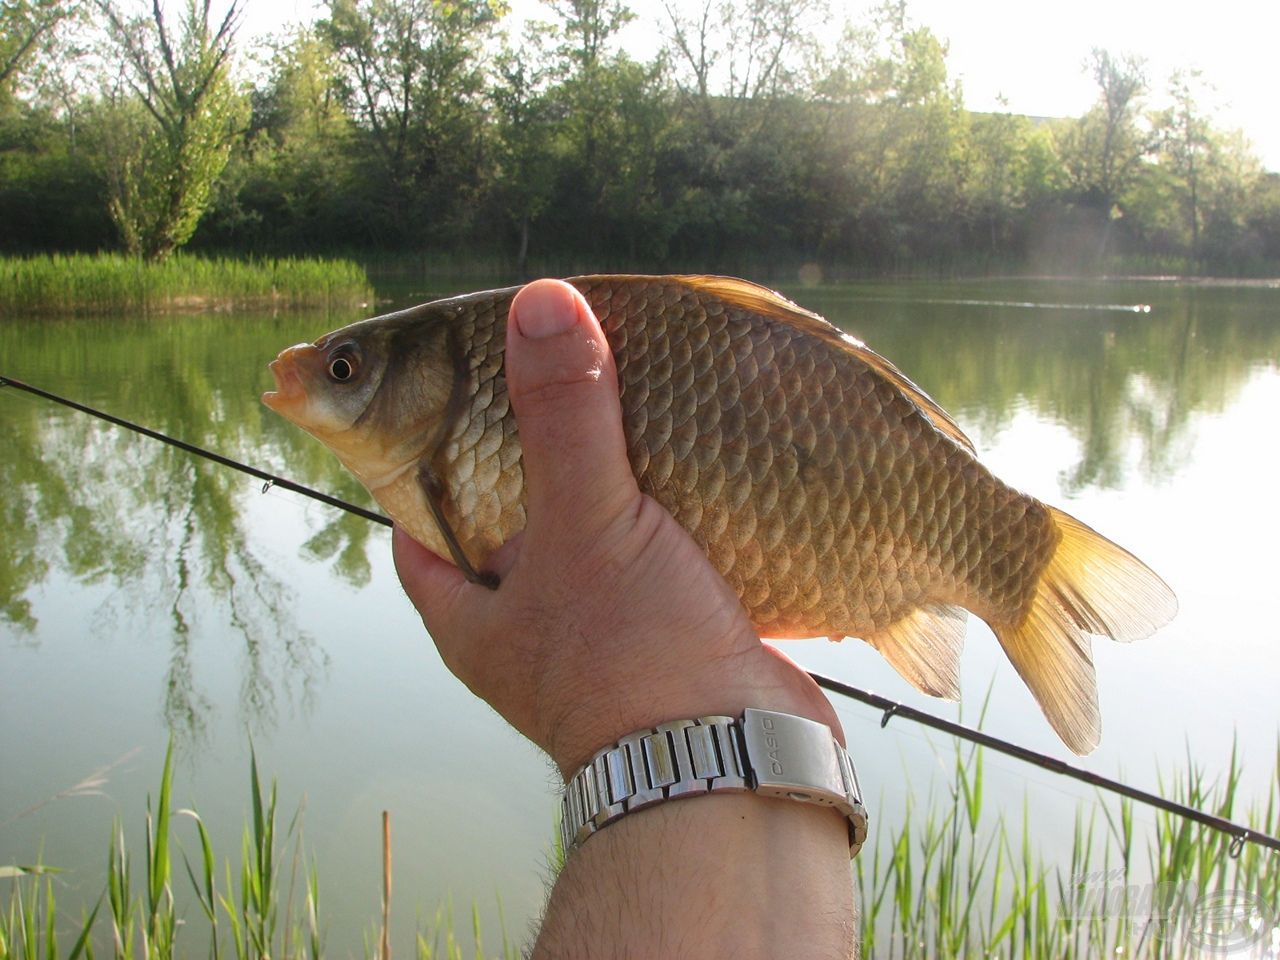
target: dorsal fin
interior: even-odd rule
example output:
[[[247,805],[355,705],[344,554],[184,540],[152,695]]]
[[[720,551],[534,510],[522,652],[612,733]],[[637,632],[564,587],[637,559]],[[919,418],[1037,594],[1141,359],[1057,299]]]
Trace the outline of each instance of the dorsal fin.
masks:
[[[672,278],[700,292],[710,294],[725,302],[787,323],[856,357],[898,389],[913,402],[938,430],[972,453],[976,452],[973,443],[950,416],[924,391],[886,359],[820,316],[801,307],[772,290],[747,281],[727,277],[692,275]]]

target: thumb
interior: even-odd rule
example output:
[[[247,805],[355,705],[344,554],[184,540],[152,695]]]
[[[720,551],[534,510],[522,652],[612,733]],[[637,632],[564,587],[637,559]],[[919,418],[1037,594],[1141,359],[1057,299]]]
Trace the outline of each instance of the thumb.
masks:
[[[639,492],[627,458],[614,359],[599,323],[579,291],[560,280],[538,280],[522,288],[512,302],[507,329],[505,366],[509,395],[517,420],[523,455],[529,533],[574,518],[575,526],[592,516],[606,522],[638,498]]]

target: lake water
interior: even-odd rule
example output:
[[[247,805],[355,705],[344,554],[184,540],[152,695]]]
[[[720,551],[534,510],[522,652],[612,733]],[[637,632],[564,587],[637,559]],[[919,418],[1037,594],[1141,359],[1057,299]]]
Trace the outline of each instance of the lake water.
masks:
[[[487,947],[497,947],[499,898],[510,937],[522,940],[541,906],[557,798],[548,764],[447,673],[396,582],[386,530],[162,445],[10,389],[0,396],[0,863],[56,864],[59,909],[74,917],[100,893],[113,817],[140,849],[146,793],[154,791],[171,731],[180,752],[173,800],[199,809],[222,856],[235,856],[248,806],[248,743],[278,783],[284,822],[303,803],[306,842],[318,865],[329,955],[359,954],[379,915],[381,810],[391,811],[395,856],[394,932],[403,954],[414,926],[452,898],[464,933],[473,901],[484,915]],[[1104,728],[1102,745],[1082,765],[1150,789],[1188,762],[1217,775],[1237,739],[1245,760],[1244,795],[1262,798],[1272,783],[1280,718],[1280,629],[1273,606],[1279,570],[1280,289],[1113,282],[985,281],[786,288],[793,298],[846,327],[896,363],[952,413],[996,474],[1093,525],[1152,565],[1179,594],[1180,616],[1152,638],[1130,645],[1095,642]],[[369,499],[323,448],[258,404],[276,350],[356,317],[202,315],[152,319],[0,321],[0,371],[360,503]],[[952,763],[952,742],[899,719],[881,729],[877,710],[837,702],[879,831],[899,823],[907,802],[945,795]],[[1070,761],[984,625],[972,618],[962,670],[964,720],[974,721],[989,688],[986,730]],[[1065,863],[1075,811],[1096,806],[1097,794],[1012,760],[989,757],[987,792],[1019,817],[1024,801],[1035,811],[1032,831],[1048,864]],[[917,694],[861,642],[787,644],[805,665],[947,716],[957,708]],[[57,795],[116,761],[96,795]],[[178,837],[193,855],[198,848],[189,822],[178,822]],[[1151,830],[1153,815],[1136,810],[1139,836]],[[432,296],[475,288],[437,283]]]

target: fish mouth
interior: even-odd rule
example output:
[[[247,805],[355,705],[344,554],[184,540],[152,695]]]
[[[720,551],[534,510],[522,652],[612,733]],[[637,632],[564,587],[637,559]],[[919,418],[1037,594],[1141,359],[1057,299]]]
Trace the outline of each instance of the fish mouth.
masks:
[[[310,344],[303,343],[286,348],[268,366],[275,380],[276,389],[262,393],[261,400],[266,406],[277,412],[287,416],[288,412],[295,409],[306,400],[306,390],[299,371],[299,367],[309,354],[317,353],[316,348]]]

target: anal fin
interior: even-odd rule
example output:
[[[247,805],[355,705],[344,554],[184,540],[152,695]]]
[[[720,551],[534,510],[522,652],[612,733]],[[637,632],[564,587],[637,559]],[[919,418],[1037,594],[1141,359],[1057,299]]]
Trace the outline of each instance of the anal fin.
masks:
[[[922,692],[932,696],[955,700],[959,698],[959,659],[964,643],[967,615],[962,608],[932,602],[921,607],[882,630],[863,638],[876,648],[901,676]]]

